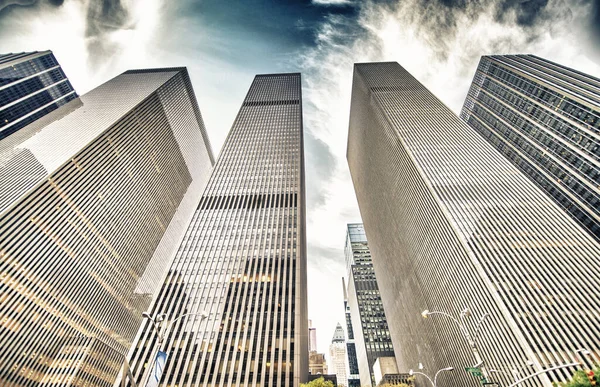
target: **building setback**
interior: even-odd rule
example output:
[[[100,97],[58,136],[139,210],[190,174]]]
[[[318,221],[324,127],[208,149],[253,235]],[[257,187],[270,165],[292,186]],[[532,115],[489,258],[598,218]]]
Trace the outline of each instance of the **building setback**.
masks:
[[[17,131],[61,106],[78,97],[72,86],[51,51],[37,52],[0,54],[0,140]]]
[[[470,330],[484,313],[490,313],[476,339],[486,367],[509,372],[492,374],[490,378],[508,386],[512,381],[510,370],[518,367],[521,376],[556,365],[582,360],[575,350],[586,347],[597,362],[600,358],[599,309],[600,279],[598,274],[600,250],[599,244],[532,182],[396,62],[355,64],[354,71],[347,157],[387,317],[400,374],[414,368],[421,362],[431,374],[444,367],[453,366],[456,371],[440,374],[440,382],[452,386],[478,386],[479,380],[462,371],[477,362],[452,319],[436,315],[424,320],[420,313],[425,310],[447,312],[456,317],[467,307],[473,316],[465,318]],[[551,386],[550,380],[566,379],[574,369],[565,369],[546,376],[536,377],[522,384],[526,386]]]
[[[347,289],[344,278],[342,277],[345,317],[348,336],[346,342],[346,346],[348,361],[348,387],[361,387],[358,362],[354,337],[350,307],[348,301]]]
[[[460,116],[465,122],[479,133],[551,197],[600,242],[600,79],[585,74],[532,55],[482,56]]]
[[[393,357],[394,353],[387,322],[374,270],[370,251],[363,223],[347,224],[347,230],[345,246],[345,255],[348,277],[348,288],[346,293],[348,298],[348,306],[352,323],[357,362],[359,370],[361,386],[375,385],[375,377],[373,366],[379,357]]]
[[[336,375],[337,381],[337,385],[341,387],[348,387],[347,368],[347,359],[345,337],[344,331],[341,325],[338,322],[329,348],[329,352],[331,363],[331,371]]]
[[[173,325],[162,349],[169,353],[160,386],[234,385],[239,386],[297,386],[306,380],[308,373],[308,325],[306,299],[306,276],[304,168],[301,81],[300,73],[256,76],[228,135],[207,187],[198,205],[161,291],[151,310],[151,314],[165,313],[170,321],[186,313],[206,313],[208,317],[204,321],[197,315],[181,318]],[[151,324],[145,323],[140,331],[137,344],[131,351],[133,373],[139,382],[156,344],[156,336]]]
[[[0,141],[0,349],[0,385],[7,386],[67,385],[111,386],[140,326],[142,312],[147,309],[164,276],[212,169],[213,157],[187,71],[183,68],[127,71]]]

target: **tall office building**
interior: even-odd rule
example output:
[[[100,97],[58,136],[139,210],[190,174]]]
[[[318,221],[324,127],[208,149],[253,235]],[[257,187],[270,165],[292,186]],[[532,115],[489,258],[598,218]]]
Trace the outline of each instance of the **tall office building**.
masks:
[[[316,351],[317,351],[316,328],[312,326],[312,320],[309,320],[309,343],[308,348],[309,352]]]
[[[394,353],[387,322],[374,270],[369,247],[363,224],[347,224],[347,233],[344,251],[348,276],[348,283],[347,296],[355,343],[356,355],[359,371],[361,386],[375,385],[375,378],[373,366],[379,357],[393,357]]]
[[[457,318],[466,307],[472,315],[463,319],[471,330],[482,315],[489,313],[477,336],[477,344],[486,366],[500,371],[489,378],[511,385],[511,369],[517,369],[521,376],[557,365],[582,360],[576,350],[585,347],[596,361],[600,360],[600,305],[599,244],[541,190],[396,62],[355,64],[354,71],[347,157],[365,228],[400,372],[405,372],[422,362],[428,374],[450,365],[456,369],[439,375],[440,382],[452,386],[478,386],[479,381],[462,370],[475,364],[477,360],[454,321],[438,314],[423,320],[423,310],[447,312]],[[522,386],[551,386],[550,380],[566,379],[574,369],[564,369],[523,382]]]
[[[5,386],[70,385],[111,386],[141,324],[141,313],[149,307],[157,284],[161,284],[212,169],[213,157],[187,71],[183,68],[128,71],[5,138],[0,143],[0,349],[0,385]]]
[[[551,197],[600,242],[600,79],[579,72],[532,55],[482,56],[460,116]]]
[[[340,387],[348,387],[347,374],[347,361],[345,337],[344,331],[340,323],[338,323],[334,332],[333,338],[329,348],[329,352],[331,364],[331,371],[336,375],[337,381],[337,385]]]
[[[66,76],[51,51],[37,52],[0,54],[0,139],[4,138],[70,101],[78,97]]]
[[[345,316],[347,332],[346,347],[348,362],[348,387],[361,387],[358,362],[354,337],[350,308],[348,300],[347,289],[344,278],[342,276],[342,281],[344,300],[344,304]]]
[[[162,375],[161,386],[233,385],[238,386],[297,386],[306,380],[308,373],[308,327],[306,295],[305,202],[301,78],[299,73],[256,76],[228,135],[212,175],[182,242],[164,286],[151,310],[151,314],[165,313],[171,322],[186,313],[206,313],[209,317],[203,321],[197,314],[178,319],[166,336],[163,348],[169,355]],[[145,323],[140,331],[136,346],[131,351],[133,373],[139,382],[156,346],[156,335],[151,323]]]

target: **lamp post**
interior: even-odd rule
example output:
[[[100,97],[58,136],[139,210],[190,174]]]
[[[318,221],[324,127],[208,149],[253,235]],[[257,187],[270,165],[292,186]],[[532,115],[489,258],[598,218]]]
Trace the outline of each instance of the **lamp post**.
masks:
[[[423,376],[429,380],[433,387],[437,387],[437,379],[438,375],[442,372],[448,371],[452,371],[455,369],[452,367],[447,367],[437,371],[432,380],[431,377],[426,374],[422,372],[415,371],[412,369],[409,370],[409,375],[411,376],[415,375],[419,375]],[[423,368],[422,364],[419,364],[419,369]]]
[[[520,377],[520,371],[528,367],[530,367],[534,366],[534,362],[528,359],[525,366],[517,367],[515,366],[510,369],[511,373],[512,373],[513,381],[518,381]],[[507,373],[509,372],[500,370],[494,369],[490,369],[489,372],[492,373],[498,373],[509,374]],[[504,369],[508,369],[508,367],[503,367]]]
[[[586,367],[590,365],[592,369],[594,365],[592,354],[589,350],[588,350],[584,348],[579,348],[581,349],[577,349],[573,352],[580,354],[581,360],[582,358],[582,362]],[[588,357],[592,358],[592,359],[591,363],[588,363]]]
[[[471,316],[471,311],[466,307],[460,314],[459,319],[457,319],[453,316],[445,312],[424,310],[421,314],[424,319],[432,315],[441,315],[450,318],[455,324],[459,326],[460,331],[467,341],[475,358],[476,363],[472,368],[480,368],[485,382],[487,382],[488,377],[488,373],[484,365],[484,361],[481,357],[477,348],[476,343],[481,326],[484,320],[490,315],[486,312],[479,320],[476,325],[474,334],[472,336],[464,320],[465,318]]]
[[[532,374],[520,379],[515,381],[516,382],[508,386],[509,387],[514,387],[518,386],[521,382],[525,381],[539,375],[550,372],[555,370],[564,368],[577,366],[581,365],[581,363],[575,362],[576,363],[572,363],[560,365],[545,369]]]
[[[202,321],[208,317],[207,313],[204,311],[200,313],[189,313],[183,314],[171,320],[164,331],[162,329],[162,322],[166,320],[167,316],[164,312],[153,316],[146,312],[141,313],[143,317],[151,321],[153,328],[157,335],[158,340],[158,344],[155,348],[150,358],[151,363],[149,367],[145,370],[140,387],[146,387],[149,378],[152,372],[156,356],[162,347],[162,345],[165,336],[169,333],[171,328],[176,321],[188,316],[194,316],[201,315],[200,321]]]

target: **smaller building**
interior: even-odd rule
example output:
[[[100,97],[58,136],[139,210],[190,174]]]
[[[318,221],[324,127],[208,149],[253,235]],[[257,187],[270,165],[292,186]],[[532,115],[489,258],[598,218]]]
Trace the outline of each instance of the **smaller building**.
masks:
[[[330,356],[332,371],[337,376],[338,386],[348,387],[346,352],[345,334],[341,324],[338,323],[335,330],[329,349],[330,349]]]
[[[317,353],[316,351],[309,351],[309,375],[323,375],[327,374],[328,370],[326,361],[325,354],[321,353]]]
[[[413,378],[407,373],[399,373],[395,357],[378,357],[373,366],[374,377],[376,386],[379,386],[387,384],[395,385],[404,384],[411,386],[413,385]]]

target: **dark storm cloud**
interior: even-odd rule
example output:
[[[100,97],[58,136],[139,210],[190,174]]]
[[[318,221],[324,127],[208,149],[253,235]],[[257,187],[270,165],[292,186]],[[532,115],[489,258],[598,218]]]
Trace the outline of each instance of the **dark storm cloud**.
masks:
[[[309,0],[252,0],[238,1],[206,0],[202,1],[188,0],[179,9],[180,14],[196,18],[200,21],[205,28],[216,30],[227,36],[243,36],[246,43],[261,40],[265,40],[275,48],[283,52],[294,52],[303,46],[312,45],[315,41],[319,26],[327,16],[332,14],[341,15],[352,18],[357,16],[357,8],[350,4],[331,5],[325,6],[314,4]]]
[[[37,5],[43,2],[38,0],[0,0],[0,13],[4,9],[10,6],[23,6],[25,7],[30,6]],[[59,6],[63,4],[64,0],[47,0],[48,3],[55,6]]]
[[[86,29],[85,33],[88,52],[92,69],[109,59],[119,51],[120,45],[107,39],[108,34],[121,29],[130,29],[134,27],[128,10],[120,0],[89,0],[86,18]]]

